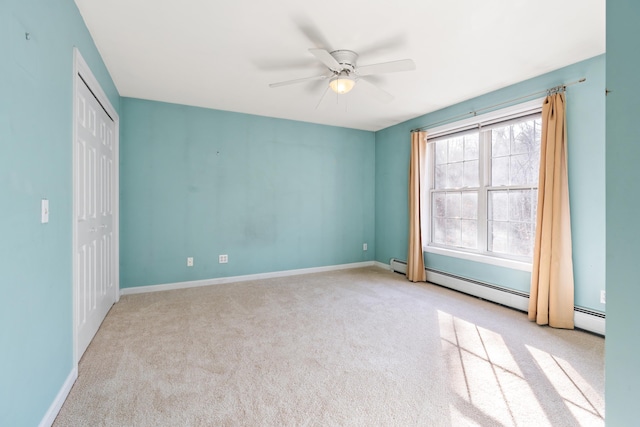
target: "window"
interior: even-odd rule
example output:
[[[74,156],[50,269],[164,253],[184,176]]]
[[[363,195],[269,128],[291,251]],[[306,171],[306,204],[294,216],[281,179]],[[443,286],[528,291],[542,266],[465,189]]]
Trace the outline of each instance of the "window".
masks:
[[[426,251],[436,252],[441,249],[526,262],[531,262],[535,237],[538,179],[540,159],[541,122],[540,107],[533,111],[529,109],[516,114],[512,112],[493,113],[489,120],[477,119],[453,125],[441,131],[428,133],[428,222],[425,228]]]

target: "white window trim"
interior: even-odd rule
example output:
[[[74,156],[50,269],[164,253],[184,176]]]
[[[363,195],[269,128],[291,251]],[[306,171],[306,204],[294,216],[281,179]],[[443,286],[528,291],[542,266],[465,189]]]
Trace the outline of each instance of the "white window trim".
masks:
[[[482,254],[456,250],[452,249],[426,245],[423,249],[425,252],[462,259],[501,267],[530,272],[532,271],[532,263],[494,256],[490,256]]]
[[[531,262],[517,260],[467,251],[428,245],[431,240],[431,221],[428,216],[431,210],[430,201],[427,195],[433,185],[431,173],[427,175],[426,182],[426,189],[424,190],[422,207],[423,217],[421,222],[429,227],[423,227],[423,251],[429,253],[457,258],[511,269],[531,272],[532,268]],[[520,116],[541,111],[544,98],[534,100],[458,121],[426,130],[428,139],[454,132],[457,130],[479,125],[486,125],[495,120],[508,120],[510,116]],[[431,150],[427,150],[427,164],[432,165]]]
[[[524,115],[530,112],[533,113],[537,111],[541,111],[544,100],[544,98],[539,98],[534,100],[508,107],[498,110],[468,118],[432,128],[426,130],[428,138],[434,138],[442,134],[450,133],[462,128],[480,124],[486,125],[495,120],[506,120],[511,116],[517,116]]]

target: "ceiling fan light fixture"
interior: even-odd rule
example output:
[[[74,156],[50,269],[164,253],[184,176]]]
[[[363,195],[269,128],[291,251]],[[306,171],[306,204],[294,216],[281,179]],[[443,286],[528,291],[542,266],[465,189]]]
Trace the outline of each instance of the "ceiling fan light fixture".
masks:
[[[330,79],[329,85],[334,92],[338,94],[345,94],[352,90],[355,84],[355,79],[347,75],[339,75],[334,77]]]

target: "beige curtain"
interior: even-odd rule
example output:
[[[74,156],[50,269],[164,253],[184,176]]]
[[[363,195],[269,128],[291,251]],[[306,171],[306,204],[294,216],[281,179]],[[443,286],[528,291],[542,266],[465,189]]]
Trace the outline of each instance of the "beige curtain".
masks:
[[[574,286],[568,184],[565,103],[564,93],[549,95],[544,101],[542,113],[541,158],[539,181],[537,219],[529,307],[529,319],[540,324],[559,328],[574,329]]]
[[[424,175],[426,164],[426,132],[413,132],[411,135],[411,155],[409,173],[409,241],[407,265],[407,277],[411,282],[426,281],[426,274],[424,268],[421,222],[422,211],[421,206],[421,193],[424,189]]]

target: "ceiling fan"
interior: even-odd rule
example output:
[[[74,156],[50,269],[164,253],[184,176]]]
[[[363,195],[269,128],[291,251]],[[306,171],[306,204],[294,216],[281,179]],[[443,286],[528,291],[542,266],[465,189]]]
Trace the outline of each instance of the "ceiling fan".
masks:
[[[340,95],[350,92],[356,85],[361,86],[372,96],[383,102],[389,102],[393,100],[393,96],[365,78],[368,76],[376,74],[415,70],[415,64],[412,59],[407,59],[361,66],[357,65],[358,54],[350,50],[337,50],[330,52],[324,49],[315,48],[308,51],[328,68],[327,72],[320,75],[269,84],[272,88],[311,81],[329,79],[328,87],[325,92],[330,88],[336,93]]]

